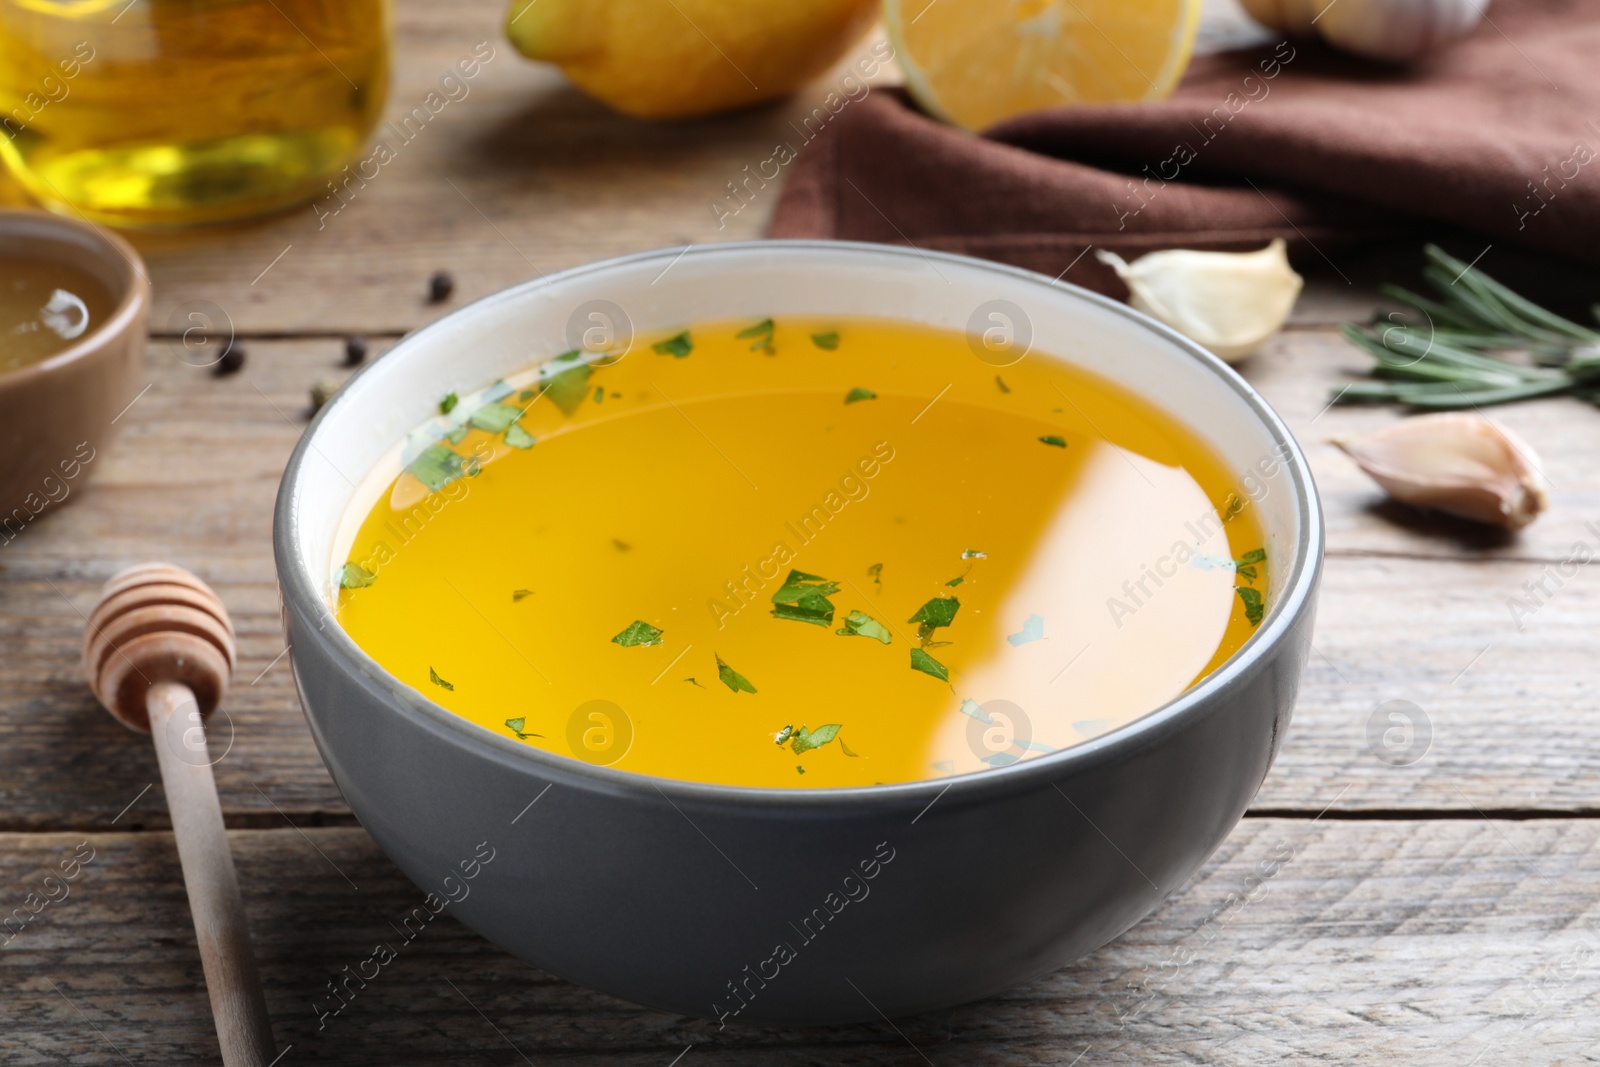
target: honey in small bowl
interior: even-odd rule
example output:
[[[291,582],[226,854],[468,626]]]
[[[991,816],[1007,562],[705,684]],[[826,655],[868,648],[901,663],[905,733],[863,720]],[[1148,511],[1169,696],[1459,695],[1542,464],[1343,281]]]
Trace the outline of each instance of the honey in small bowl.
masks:
[[[115,307],[112,295],[97,278],[71,264],[0,254],[0,375],[49,359],[84,337],[108,320]]]

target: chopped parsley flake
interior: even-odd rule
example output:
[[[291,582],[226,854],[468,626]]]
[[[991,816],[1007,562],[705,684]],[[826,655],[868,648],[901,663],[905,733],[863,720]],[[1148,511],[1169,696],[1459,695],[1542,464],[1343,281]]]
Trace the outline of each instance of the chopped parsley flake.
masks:
[[[482,405],[473,412],[468,421],[471,426],[492,433],[500,433],[505,431],[523,415],[522,409],[502,403],[496,402]]]
[[[798,755],[832,742],[843,725],[835,723],[822,726],[813,731],[809,730],[803,725],[795,732],[792,738],[791,747],[794,753]]]
[[[774,322],[770,317],[756,324],[737,333],[735,338],[754,341],[750,346],[750,351],[762,351],[769,356],[776,354],[773,346]]]
[[[455,687],[453,684],[441,678],[434,669],[430,665],[429,670],[429,676],[431,682],[447,690],[454,691]]]
[[[791,569],[783,585],[772,598],[774,603],[793,602],[807,595],[832,595],[838,591],[840,585],[823,577]]]
[[[1259,548],[1246,553],[1234,561],[1236,566],[1236,573],[1241,577],[1252,582],[1257,578],[1256,564],[1264,562],[1266,558],[1265,549]]]
[[[694,685],[702,689],[706,688],[693,677],[688,677],[681,680]]]
[[[948,682],[949,677],[947,667],[919,648],[910,649],[911,668],[930,675],[942,681]]]
[[[852,751],[846,744],[843,738],[839,738],[839,744],[842,751],[845,756],[853,758],[860,758],[858,754]]]
[[[447,415],[452,412],[459,402],[459,396],[454,392],[450,392],[440,401],[438,406],[441,414]]]
[[[1043,435],[1038,440],[1043,443],[1051,446],[1066,449],[1068,445],[1067,441],[1062,437],[1055,435]]]
[[[858,387],[850,390],[847,394],[844,401],[847,405],[853,403],[866,400],[877,399],[877,394],[870,390]]]
[[[752,694],[757,692],[754,686],[743,676],[726,664],[719,656],[715,656],[718,669],[718,677],[728,688],[736,693],[741,690]]]
[[[625,647],[641,646],[645,647],[662,644],[663,631],[641,620],[636,620],[623,631],[612,638],[612,642]]]
[[[775,618],[804,622],[820,626],[828,626],[833,622],[834,605],[824,597],[814,595],[804,597],[791,604],[776,604],[771,613]]]
[[[955,597],[938,597],[928,601],[907,621],[919,623],[918,638],[923,648],[937,647],[950,642],[934,642],[930,640],[937,628],[949,626],[960,606],[959,600]]]
[[[987,553],[979,550],[969,550],[962,551],[961,559],[973,559],[971,558],[983,559],[987,558]]]
[[[359,565],[353,562],[346,562],[341,569],[339,583],[341,588],[350,589],[366,588],[372,584],[376,576]]]
[[[596,404],[603,402],[605,391],[603,387],[599,387],[597,386],[594,393],[593,399]]]
[[[555,357],[539,367],[539,389],[566,415],[571,416],[588,394],[587,382],[593,371],[590,365],[582,360],[582,353],[577,349]]]
[[[1246,616],[1252,627],[1259,625],[1264,616],[1264,601],[1259,591],[1248,587],[1236,587],[1235,590],[1245,605]]]
[[[787,742],[794,733],[794,729],[792,724],[786,726],[775,735],[775,742],[780,748]]]
[[[529,596],[533,595],[533,591],[529,589],[517,589],[512,592],[513,602],[519,602]]]
[[[443,445],[437,443],[426,447],[406,469],[431,491],[438,492],[449,484],[476,469],[475,464]]]
[[[466,424],[462,424],[452,429],[445,435],[445,439],[452,445],[458,445],[464,440],[470,430],[470,426]]]
[[[811,341],[819,348],[830,351],[836,350],[839,343],[839,334],[835,331],[811,334]]]
[[[876,563],[867,569],[867,576],[871,578],[880,589],[882,584],[881,575],[883,567],[883,563]]]
[[[921,624],[929,629],[950,626],[960,606],[959,598],[953,597],[937,597],[929,600],[907,621]]]
[[[536,439],[519,424],[514,423],[507,428],[505,432],[504,441],[508,446],[522,450],[533,448]]]
[[[843,620],[844,628],[837,630],[836,634],[846,636],[857,635],[876,639],[886,646],[892,642],[892,635],[885,626],[865,613],[853,610]]]
[[[1009,394],[1011,391],[1010,387],[1006,385],[1001,376],[996,375],[995,380],[1000,391],[1004,394]]]
[[[965,579],[965,575],[962,575],[950,580],[945,583],[947,587],[955,587],[961,585]]]
[[[671,356],[679,359],[687,357],[693,351],[693,343],[689,331],[685,330],[672,337],[652,345],[653,350],[658,354]]]
[[[505,720],[504,725],[520,739],[526,739],[530,737],[544,737],[540,734],[523,732],[525,721],[525,717],[520,717]]]
[[[783,586],[771,597],[774,608],[771,613],[775,618],[805,622],[821,626],[831,625],[836,607],[826,598],[838,592],[839,585],[824,578],[791,569]]]

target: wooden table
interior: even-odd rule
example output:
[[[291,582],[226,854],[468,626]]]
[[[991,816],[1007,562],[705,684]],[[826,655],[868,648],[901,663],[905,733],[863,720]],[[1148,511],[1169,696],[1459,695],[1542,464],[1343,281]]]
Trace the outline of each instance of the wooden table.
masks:
[[[458,281],[452,306],[559,267],[650,247],[759,236],[776,189],[720,228],[707,204],[812,101],[686,125],[647,125],[614,117],[502,43],[500,3],[401,3],[392,112],[410,111],[451,63],[485,39],[496,51],[466,99],[452,103],[321,228],[311,207],[240,229],[136,237],[156,284],[146,391],[126,414],[122,439],[92,462],[92,478],[0,550],[0,912],[29,915],[60,862],[91,855],[60,898],[0,938],[0,1060],[8,1064],[217,1062],[218,1054],[151,747],[98,709],[78,673],[81,616],[110,572],[148,557],[177,561],[210,581],[235,615],[242,658],[235,688],[213,731],[217,775],[284,1063],[864,1064],[1203,1063],[1543,1063],[1592,1060],[1600,1030],[1598,722],[1590,683],[1600,612],[1600,580],[1581,567],[1519,628],[1507,603],[1583,544],[1600,549],[1600,411],[1572,400],[1530,402],[1500,413],[1539,450],[1555,489],[1552,512],[1518,538],[1503,538],[1387,505],[1327,438],[1393,421],[1392,410],[1326,407],[1328,389],[1366,363],[1331,327],[1372,309],[1373,279],[1413,269],[1418,241],[1339,262],[1344,275],[1314,276],[1291,328],[1243,368],[1307,446],[1328,513],[1328,560],[1314,654],[1283,751],[1249,815],[1204,870],[1145,922],[1087,959],[998,998],[934,1016],[830,1029],[734,1029],[645,1010],[540,973],[444,918],[339,1013],[318,1023],[327,983],[366,957],[420,897],[351,817],[313,748],[287,670],[268,535],[280,468],[306,423],[309,387],[339,380],[343,336],[366,333],[375,351],[447,309],[425,303],[429,273],[448,268]],[[197,310],[231,324],[249,351],[243,372],[222,378],[186,363],[179,335]],[[1399,764],[1371,734],[1390,700],[1412,701],[1427,724]]]

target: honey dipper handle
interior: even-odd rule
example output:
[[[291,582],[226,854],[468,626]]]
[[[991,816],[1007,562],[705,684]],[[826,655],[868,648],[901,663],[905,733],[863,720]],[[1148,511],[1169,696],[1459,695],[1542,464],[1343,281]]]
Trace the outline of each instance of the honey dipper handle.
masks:
[[[203,730],[195,696],[187,686],[172,682],[155,682],[146,692],[146,705],[174,831],[208,991],[225,1067],[268,1067],[277,1057],[257,967],[253,957],[241,897],[209,760],[185,758],[185,752],[206,750],[170,743],[190,730]]]

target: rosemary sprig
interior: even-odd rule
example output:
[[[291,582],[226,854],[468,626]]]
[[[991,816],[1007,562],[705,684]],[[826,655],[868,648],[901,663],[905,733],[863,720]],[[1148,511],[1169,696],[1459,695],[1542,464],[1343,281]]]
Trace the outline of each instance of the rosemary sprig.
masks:
[[[1418,408],[1447,409],[1484,406],[1556,394],[1571,395],[1600,404],[1600,331],[1575,323],[1533,303],[1476,268],[1429,244],[1425,250],[1429,263],[1422,274],[1437,294],[1437,300],[1394,285],[1383,285],[1381,292],[1424,318],[1421,323],[1391,315],[1388,326],[1378,319],[1366,325],[1348,324],[1341,330],[1346,338],[1375,357],[1373,379],[1349,383],[1335,394],[1336,401],[1397,402]],[[1511,361],[1498,353],[1526,350],[1532,362]]]

